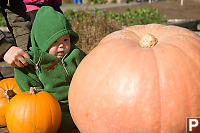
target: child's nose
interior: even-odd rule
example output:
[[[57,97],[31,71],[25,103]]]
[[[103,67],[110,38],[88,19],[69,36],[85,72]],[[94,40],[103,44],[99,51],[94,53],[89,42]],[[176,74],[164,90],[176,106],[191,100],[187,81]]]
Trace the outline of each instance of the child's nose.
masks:
[[[59,45],[59,48],[63,48],[64,46],[63,42],[62,44],[61,42]]]

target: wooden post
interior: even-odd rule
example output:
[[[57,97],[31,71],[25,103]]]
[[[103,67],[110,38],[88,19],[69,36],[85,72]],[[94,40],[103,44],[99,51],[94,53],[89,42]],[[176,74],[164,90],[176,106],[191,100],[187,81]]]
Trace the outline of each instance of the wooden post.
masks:
[[[181,0],[181,6],[183,6],[183,0]]]
[[[85,4],[90,4],[90,0],[82,0],[82,3]]]
[[[149,3],[151,3],[151,0],[149,0]]]

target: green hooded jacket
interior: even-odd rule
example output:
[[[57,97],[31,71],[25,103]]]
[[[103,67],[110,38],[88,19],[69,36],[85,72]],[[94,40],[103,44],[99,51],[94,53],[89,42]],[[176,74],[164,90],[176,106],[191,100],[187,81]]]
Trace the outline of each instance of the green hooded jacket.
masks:
[[[78,40],[78,35],[73,30],[69,22],[64,15],[59,12],[55,11],[52,7],[44,6],[39,9],[37,13],[32,27],[31,34],[31,47],[29,53],[32,59],[26,59],[29,65],[23,68],[14,68],[15,74],[15,78],[18,85],[22,92],[29,91],[30,87],[35,87],[39,90],[47,91],[53,95],[59,102],[61,106],[62,112],[62,121],[61,126],[62,130],[68,130],[74,126],[69,112],[68,103],[68,92],[70,83],[73,75],[77,67],[86,54],[74,45]],[[46,52],[53,42],[54,42],[65,34],[69,34],[71,42],[71,48],[69,52],[62,58],[57,58],[57,57]]]

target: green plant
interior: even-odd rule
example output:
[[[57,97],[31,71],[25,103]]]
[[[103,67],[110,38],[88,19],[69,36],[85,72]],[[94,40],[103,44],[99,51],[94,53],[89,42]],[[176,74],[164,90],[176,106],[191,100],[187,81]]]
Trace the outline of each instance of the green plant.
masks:
[[[164,16],[160,16],[158,9],[154,8],[138,8],[136,9],[128,9],[124,12],[118,13],[120,12],[107,11],[95,9],[96,10],[88,11],[82,10],[74,11],[71,9],[67,10],[64,14],[70,21],[71,22],[74,29],[79,35],[80,38],[78,44],[77,42],[77,46],[83,49],[84,51],[89,53],[98,43],[100,40],[108,34],[117,30],[119,30],[125,27],[133,25],[137,25],[155,23],[164,23],[166,19],[166,17]],[[0,20],[0,26],[6,26],[6,24],[4,19],[1,15]]]
[[[73,2],[73,0],[63,0],[63,4],[72,4]]]
[[[160,24],[165,22],[166,18],[165,16],[160,16],[159,12],[157,8],[138,8],[134,9],[127,9],[125,12],[121,13],[112,12],[108,12],[108,16],[110,19],[114,19],[118,21],[123,25],[126,26],[135,25],[146,24],[155,23]]]
[[[117,30],[121,29],[121,24],[113,20],[112,22],[107,18],[106,18],[105,14],[96,13],[95,11],[91,12],[88,12],[80,10],[76,12],[75,12],[72,10],[67,10],[69,11],[65,12],[66,17],[69,19],[72,24],[74,30],[78,33],[79,37],[79,41],[76,45],[80,48],[89,53],[98,43],[103,37],[112,32]]]
[[[93,4],[103,4],[107,3],[107,0],[91,0],[90,3]]]
[[[2,14],[0,14],[0,26],[3,26],[1,27],[6,26],[6,22]]]
[[[91,11],[87,11],[79,10],[78,11],[68,10],[64,13],[66,17],[70,20],[74,29],[79,35],[80,38],[78,43],[77,44],[78,47],[89,53],[99,42],[102,38],[114,31],[122,29],[124,27],[132,25],[136,25],[152,23],[164,23],[165,19],[165,17],[160,16],[160,15],[157,9],[153,8],[150,9],[146,8],[138,8],[136,9],[127,9],[124,13],[120,13],[109,11],[100,10],[96,9]]]

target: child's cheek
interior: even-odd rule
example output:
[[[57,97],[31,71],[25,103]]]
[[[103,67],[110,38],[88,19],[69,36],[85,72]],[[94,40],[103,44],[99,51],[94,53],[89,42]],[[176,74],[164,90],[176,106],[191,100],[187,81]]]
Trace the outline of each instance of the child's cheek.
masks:
[[[70,45],[67,45],[66,48],[66,53],[70,51]]]

